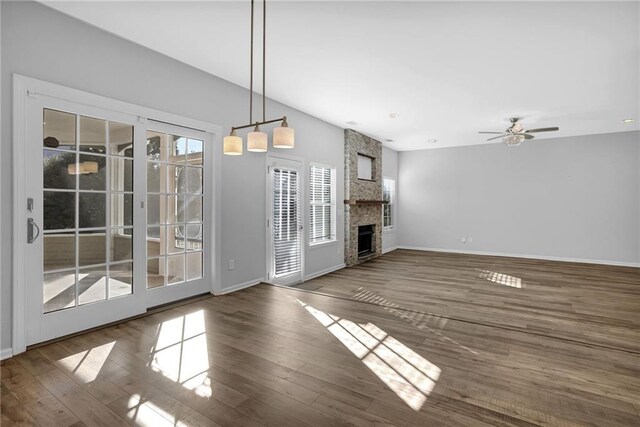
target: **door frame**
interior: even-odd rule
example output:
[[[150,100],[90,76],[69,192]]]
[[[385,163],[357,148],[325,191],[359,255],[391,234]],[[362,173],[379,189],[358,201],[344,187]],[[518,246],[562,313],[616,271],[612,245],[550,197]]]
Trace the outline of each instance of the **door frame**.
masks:
[[[14,73],[13,78],[12,107],[13,116],[12,123],[12,158],[13,162],[12,177],[13,202],[12,235],[12,355],[26,351],[27,297],[26,269],[30,266],[26,258],[27,243],[25,237],[27,232],[25,203],[26,199],[26,185],[27,125],[27,103],[29,98],[44,96],[126,114],[137,116],[138,122],[147,125],[147,119],[199,130],[212,134],[213,148],[213,160],[211,167],[213,174],[212,192],[209,196],[212,204],[211,214],[207,223],[213,234],[210,255],[204,262],[210,264],[212,281],[210,291],[213,295],[221,292],[220,246],[221,214],[220,196],[221,192],[221,126],[121,101]]]
[[[300,268],[301,280],[284,286],[288,286],[297,283],[303,283],[305,279],[306,233],[307,233],[306,222],[306,193],[305,189],[306,177],[306,159],[299,157],[276,153],[266,155],[265,172],[267,177],[265,181],[265,210],[267,218],[265,224],[265,236],[266,258],[265,263],[266,269],[265,273],[266,283],[275,284],[272,274],[272,266],[273,256],[271,227],[269,221],[271,221],[273,216],[272,201],[272,194],[270,194],[272,187],[270,172],[270,168],[273,162],[277,162],[279,160],[299,163],[301,169],[299,175],[299,192],[300,214],[302,228],[301,232],[300,247],[301,264]]]

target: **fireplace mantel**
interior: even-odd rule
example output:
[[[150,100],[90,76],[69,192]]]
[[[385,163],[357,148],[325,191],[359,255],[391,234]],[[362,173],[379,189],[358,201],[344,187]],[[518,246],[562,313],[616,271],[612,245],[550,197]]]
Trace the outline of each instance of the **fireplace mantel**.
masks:
[[[374,205],[378,204],[380,205],[389,204],[389,202],[388,201],[380,200],[344,200],[344,204],[351,205],[361,204],[364,205]]]

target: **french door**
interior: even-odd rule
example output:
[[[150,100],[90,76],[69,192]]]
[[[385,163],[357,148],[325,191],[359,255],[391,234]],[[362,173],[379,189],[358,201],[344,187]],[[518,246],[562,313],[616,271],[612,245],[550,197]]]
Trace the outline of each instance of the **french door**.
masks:
[[[26,344],[30,345],[143,313],[150,307],[211,290],[211,269],[208,263],[211,229],[205,226],[207,209],[211,210],[211,199],[205,196],[205,189],[210,190],[211,172],[205,165],[210,163],[212,137],[208,133],[142,119],[133,115],[45,96],[28,98],[27,109],[26,144],[25,220],[27,224],[25,256],[28,264],[26,271]]]
[[[267,185],[267,211],[269,215],[267,226],[268,282],[283,285],[291,285],[303,281],[303,231],[302,220],[303,216],[301,200],[302,196],[302,162],[298,161],[274,157],[267,157],[267,164],[269,175]]]

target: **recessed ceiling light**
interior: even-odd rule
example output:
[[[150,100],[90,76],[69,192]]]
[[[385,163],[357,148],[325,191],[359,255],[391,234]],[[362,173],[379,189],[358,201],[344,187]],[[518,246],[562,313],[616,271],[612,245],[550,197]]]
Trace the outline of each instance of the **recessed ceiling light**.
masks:
[[[630,123],[635,122],[635,119],[631,118],[627,118],[622,120],[624,124],[625,123]]]
[[[436,143],[437,141],[437,139],[430,139],[426,141],[429,143]]]
[[[389,116],[392,119],[398,118],[400,116],[399,113],[390,113]]]
[[[385,141],[389,143],[393,143],[395,141],[392,139],[385,139]]]
[[[349,121],[345,123],[352,126],[354,126],[360,124],[354,121]]]

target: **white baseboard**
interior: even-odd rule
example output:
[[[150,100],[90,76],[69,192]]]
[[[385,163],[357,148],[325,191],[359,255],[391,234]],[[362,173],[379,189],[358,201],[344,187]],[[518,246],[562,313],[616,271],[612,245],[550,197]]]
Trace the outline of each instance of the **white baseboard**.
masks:
[[[553,261],[568,262],[591,264],[596,264],[617,266],[632,267],[640,268],[640,263],[613,261],[572,258],[570,258],[538,255],[516,254],[481,251],[477,251],[435,248],[411,246],[405,246],[401,245],[396,248],[401,249],[450,253],[492,256],[518,258],[533,259]]]
[[[213,295],[222,295],[226,294],[247,288],[256,285],[265,281],[264,277],[255,279],[238,284],[224,287],[218,292]]]
[[[394,246],[386,249],[383,249],[382,254],[384,254],[388,253],[397,249],[399,249],[399,247],[398,246]]]
[[[0,350],[0,360],[4,360],[13,356],[13,353],[12,348],[6,348],[8,349],[4,349]]]
[[[305,281],[313,279],[321,276],[338,270],[346,267],[346,264],[343,263],[338,265],[328,268],[322,270],[305,276]]]

